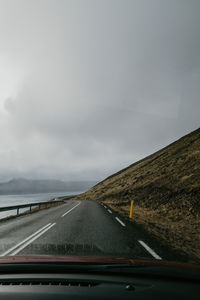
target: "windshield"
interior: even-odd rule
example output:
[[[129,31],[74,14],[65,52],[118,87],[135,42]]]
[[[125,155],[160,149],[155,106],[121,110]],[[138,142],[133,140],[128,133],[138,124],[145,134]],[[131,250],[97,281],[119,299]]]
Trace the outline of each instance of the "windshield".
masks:
[[[200,134],[199,122],[200,102],[200,20],[199,16],[200,2],[179,0],[104,0],[0,0],[0,136],[1,140],[0,155],[0,256],[32,256],[47,255],[69,257],[102,257],[112,257],[160,261],[174,261],[200,264]]]

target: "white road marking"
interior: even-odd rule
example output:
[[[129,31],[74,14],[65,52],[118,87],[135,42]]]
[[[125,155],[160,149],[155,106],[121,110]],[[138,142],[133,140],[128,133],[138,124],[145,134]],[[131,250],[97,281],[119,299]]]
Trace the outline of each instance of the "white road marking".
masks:
[[[107,206],[103,206],[106,208],[107,208]]]
[[[82,203],[80,202],[77,204],[72,208],[68,211],[63,214],[62,217],[63,217],[73,210],[74,209]]]
[[[46,228],[52,224],[50,223],[46,225],[31,235],[29,236],[25,239],[16,245],[6,251],[2,254],[0,256],[4,256],[8,254],[12,251],[14,250],[21,245],[36,235]]]
[[[19,248],[15,251],[10,254],[10,256],[13,256],[20,252],[22,250],[31,243],[42,235],[56,224],[57,223],[54,223],[52,224],[37,235],[33,237],[33,238],[29,240]]]
[[[125,227],[126,225],[117,217],[115,217],[115,218],[121,225]]]
[[[112,212],[109,208],[108,211],[111,215],[112,213]]]
[[[140,240],[137,241],[152,255],[155,259],[162,260],[162,259],[159,255],[155,253],[155,251],[150,248],[146,243]]]

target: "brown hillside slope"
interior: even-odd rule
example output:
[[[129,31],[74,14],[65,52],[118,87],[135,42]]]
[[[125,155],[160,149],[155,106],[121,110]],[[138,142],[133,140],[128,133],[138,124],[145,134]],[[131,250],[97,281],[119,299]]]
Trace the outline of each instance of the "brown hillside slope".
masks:
[[[185,136],[159,151],[115,174],[106,179],[88,191],[76,198],[82,199],[86,198],[105,202],[120,213],[126,216],[129,214],[130,201],[134,199],[134,214],[133,221],[143,225],[146,230],[159,237],[164,243],[168,243],[172,247],[178,251],[184,252],[190,260],[200,261],[200,128]]]

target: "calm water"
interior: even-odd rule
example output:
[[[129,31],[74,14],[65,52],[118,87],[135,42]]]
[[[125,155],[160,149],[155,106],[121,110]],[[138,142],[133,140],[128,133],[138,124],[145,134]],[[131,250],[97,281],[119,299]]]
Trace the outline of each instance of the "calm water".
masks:
[[[82,192],[57,192],[55,193],[47,193],[33,194],[13,195],[0,195],[0,207],[4,207],[16,205],[21,204],[35,203],[39,202],[48,201],[48,200],[57,198],[62,196],[66,196],[73,195],[81,193]],[[0,219],[11,215],[15,215],[16,214],[16,210],[12,210],[10,211],[0,212]],[[22,209],[21,208],[20,212],[26,211],[28,209],[26,208]]]

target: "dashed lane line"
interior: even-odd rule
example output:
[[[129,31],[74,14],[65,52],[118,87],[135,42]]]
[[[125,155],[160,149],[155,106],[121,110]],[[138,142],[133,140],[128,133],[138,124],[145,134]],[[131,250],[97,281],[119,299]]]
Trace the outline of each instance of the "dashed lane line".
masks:
[[[138,240],[139,243],[151,254],[154,258],[158,260],[162,260],[162,258],[152,249],[144,242],[142,240]],[[117,217],[114,218],[124,227],[127,226]],[[112,211],[109,209],[106,210],[111,214],[112,214]],[[104,208],[108,208],[103,204],[102,204]]]
[[[114,218],[124,227],[127,226],[117,217]]]
[[[144,242],[142,240],[138,240],[139,243],[151,254],[154,258],[158,260],[162,260],[162,258],[152,249]]]
[[[37,231],[26,238],[22,241],[16,245],[12,247],[6,251],[2,254],[0,256],[2,256],[11,255],[11,256],[15,255],[21,251],[27,246],[42,235],[55,225],[56,223],[50,223],[41,228]],[[77,202],[79,203],[77,204],[69,210],[62,215],[62,217],[63,217],[74,209],[81,204],[81,202]]]
[[[61,217],[63,217],[69,213],[74,209],[81,204],[80,200],[78,204],[77,204],[69,210],[62,215]]]

